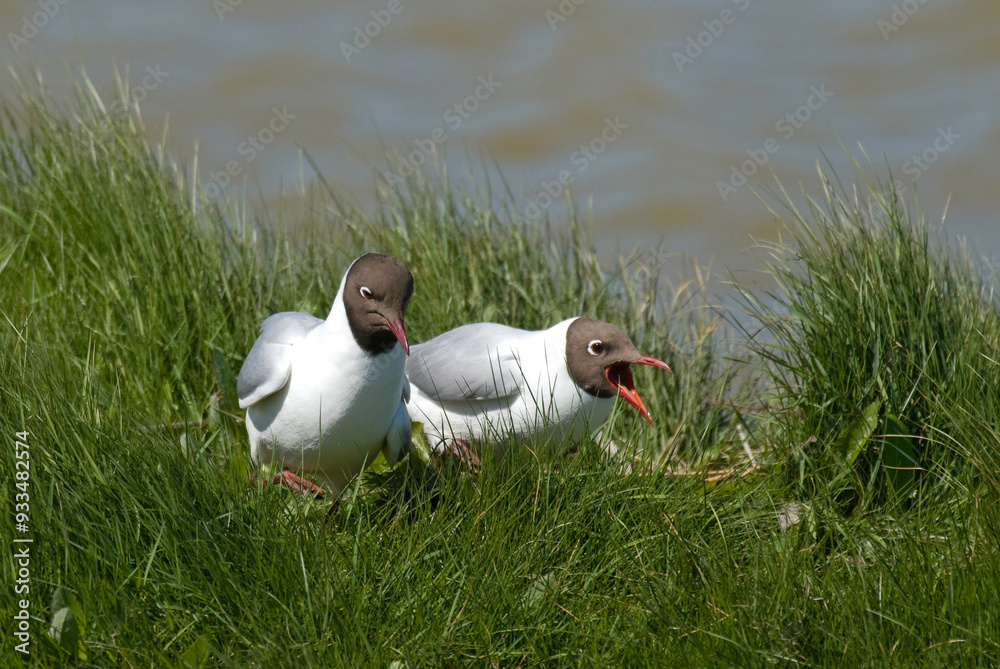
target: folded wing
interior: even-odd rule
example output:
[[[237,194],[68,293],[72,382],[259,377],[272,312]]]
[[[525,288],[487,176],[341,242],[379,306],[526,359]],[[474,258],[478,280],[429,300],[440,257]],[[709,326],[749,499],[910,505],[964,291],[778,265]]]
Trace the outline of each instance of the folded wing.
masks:
[[[438,336],[426,343],[413,346],[406,364],[406,373],[409,381],[425,395],[440,402],[450,402],[464,400],[490,400],[514,397],[521,392],[525,375],[521,368],[518,352],[519,345],[529,338],[532,333],[494,323],[480,323],[462,326]]]
[[[307,314],[292,312],[282,312],[271,316],[262,323],[260,335],[244,362],[239,374],[237,386],[240,408],[246,408],[277,392],[288,383],[292,369],[292,346],[299,341],[312,329],[324,322],[320,319]]]

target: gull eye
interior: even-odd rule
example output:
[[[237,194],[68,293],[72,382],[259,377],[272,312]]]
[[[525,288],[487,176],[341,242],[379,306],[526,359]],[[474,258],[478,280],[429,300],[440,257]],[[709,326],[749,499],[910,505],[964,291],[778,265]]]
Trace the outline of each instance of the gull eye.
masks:
[[[360,287],[360,293],[363,298],[370,301],[373,297],[371,290],[365,286]]]
[[[591,355],[598,356],[604,353],[605,349],[605,346],[601,340],[592,340],[588,345],[588,351]]]

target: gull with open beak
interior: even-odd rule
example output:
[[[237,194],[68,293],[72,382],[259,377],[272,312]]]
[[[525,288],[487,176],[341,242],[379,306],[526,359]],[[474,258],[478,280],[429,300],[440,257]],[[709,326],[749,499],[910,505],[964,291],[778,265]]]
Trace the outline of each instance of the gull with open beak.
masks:
[[[575,440],[601,425],[608,417],[616,397],[621,397],[652,424],[652,419],[635,388],[630,365],[639,363],[669,370],[668,364],[639,352],[625,333],[607,322],[584,317],[568,319],[544,331],[527,331],[492,323],[469,324],[447,332],[422,344],[414,345],[405,369],[413,391],[407,406],[412,420],[423,423],[425,433],[437,453],[449,449],[464,459],[465,441],[500,441],[509,436],[528,437],[539,436]]]
[[[260,335],[243,364],[237,386],[240,408],[247,408],[247,427],[253,461],[263,465],[273,465],[283,470],[267,482],[284,483],[299,491],[340,496],[349,483],[381,452],[392,466],[410,447],[411,429],[405,405],[410,389],[403,370],[409,350],[403,317],[414,289],[413,277],[402,262],[392,256],[370,253],[355,260],[344,275],[327,320],[303,313],[287,312],[274,314],[263,322]],[[302,472],[323,484],[325,490],[295,473]]]

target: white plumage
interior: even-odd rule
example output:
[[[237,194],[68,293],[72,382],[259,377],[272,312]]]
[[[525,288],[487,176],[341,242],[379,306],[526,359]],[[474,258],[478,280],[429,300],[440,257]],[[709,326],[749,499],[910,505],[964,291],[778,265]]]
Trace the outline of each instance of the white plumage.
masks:
[[[414,345],[406,367],[412,388],[408,408],[412,420],[423,423],[425,434],[438,452],[442,451],[445,440],[453,438],[477,441],[484,439],[497,440],[513,435],[551,437],[556,441],[581,438],[588,426],[597,427],[605,421],[614,404],[614,397],[598,397],[582,390],[567,369],[567,330],[574,319],[569,319],[543,331],[526,331],[491,323],[471,324],[454,329],[424,344]]]
[[[334,497],[338,497],[346,487],[381,451],[392,465],[410,446],[410,424],[404,402],[409,396],[409,385],[404,375],[405,353],[400,344],[375,356],[361,348],[352,332],[343,296],[349,271],[345,274],[327,320],[291,311],[274,315],[263,321],[262,333],[244,363],[239,379],[240,406],[247,408],[247,428],[254,461],[274,465],[318,479]]]

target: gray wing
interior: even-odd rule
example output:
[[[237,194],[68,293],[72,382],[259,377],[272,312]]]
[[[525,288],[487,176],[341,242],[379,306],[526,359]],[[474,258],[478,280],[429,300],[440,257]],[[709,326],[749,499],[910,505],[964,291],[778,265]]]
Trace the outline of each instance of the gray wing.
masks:
[[[269,317],[261,324],[261,334],[242,365],[237,382],[237,391],[240,407],[245,408],[256,403],[283,388],[288,382],[291,373],[292,345],[303,338],[307,332],[324,322],[320,319],[310,315],[296,312],[282,312]]]
[[[411,384],[428,396],[438,401],[481,400],[506,398],[518,395],[524,376],[516,352],[518,344],[530,337],[532,333],[514,328],[492,323],[481,323],[462,326],[438,336],[425,343],[412,346],[411,353],[406,363],[406,374]]]

